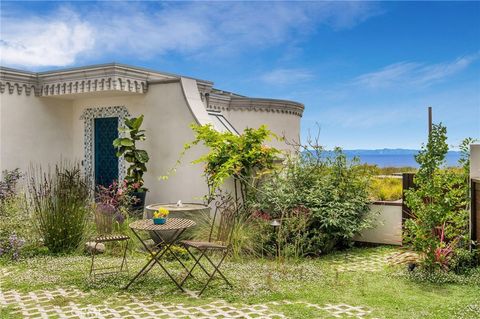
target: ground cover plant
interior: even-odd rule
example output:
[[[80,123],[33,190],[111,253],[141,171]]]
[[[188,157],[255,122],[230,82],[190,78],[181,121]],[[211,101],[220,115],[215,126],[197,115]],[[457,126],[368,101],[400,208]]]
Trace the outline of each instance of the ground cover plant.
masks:
[[[478,286],[480,282],[480,273],[477,271],[448,282],[434,283],[427,281],[412,282],[402,267],[389,266],[386,261],[391,254],[396,254],[398,250],[386,247],[378,248],[356,248],[313,259],[306,259],[283,263],[275,260],[247,259],[240,261],[227,261],[223,268],[226,275],[234,283],[234,288],[228,289],[219,281],[215,281],[211,289],[207,290],[202,298],[196,299],[178,291],[161,270],[155,268],[140,282],[127,291],[121,289],[128,281],[133,273],[111,276],[90,280],[87,271],[90,260],[88,256],[74,255],[59,257],[44,256],[27,259],[14,263],[2,261],[2,271],[11,275],[1,275],[2,292],[6,294],[13,290],[26,295],[60,287],[79,290],[86,295],[73,297],[57,297],[45,302],[47,308],[68,309],[69,302],[81,307],[96,307],[108,300],[112,302],[109,307],[120,311],[135,299],[148,300],[149,304],[170,303],[174,305],[201,306],[222,299],[230,305],[241,304],[253,305],[288,300],[291,304],[279,305],[277,309],[290,318],[335,318],[331,313],[304,306],[304,302],[320,305],[330,305],[346,304],[370,310],[363,318],[436,318],[479,318]],[[146,257],[142,254],[135,253],[129,257],[130,269],[136,269],[144,264]],[[18,305],[11,304],[1,310],[2,318],[19,318],[13,313]],[[177,276],[182,272],[178,263],[173,261],[165,263]],[[100,256],[99,261],[115,264],[119,258]],[[202,284],[191,280],[186,288],[195,290]]]

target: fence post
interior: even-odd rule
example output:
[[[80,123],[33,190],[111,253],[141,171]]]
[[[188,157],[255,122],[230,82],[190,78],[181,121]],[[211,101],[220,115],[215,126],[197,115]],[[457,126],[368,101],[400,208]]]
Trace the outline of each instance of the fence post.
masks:
[[[471,205],[470,210],[471,208],[470,219],[470,230],[471,240],[475,242],[472,246],[472,249],[480,243],[480,179],[476,179],[472,178],[471,181]]]
[[[411,211],[406,204],[405,197],[405,191],[409,189],[414,188],[414,178],[415,174],[413,173],[402,173],[402,227],[403,225],[405,220],[412,217]]]

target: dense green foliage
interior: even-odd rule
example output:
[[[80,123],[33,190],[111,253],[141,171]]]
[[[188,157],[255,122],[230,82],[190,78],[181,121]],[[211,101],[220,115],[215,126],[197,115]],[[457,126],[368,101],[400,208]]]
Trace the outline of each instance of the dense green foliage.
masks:
[[[415,188],[406,192],[406,202],[412,212],[412,218],[407,220],[405,224],[405,241],[411,244],[414,249],[424,254],[423,265],[429,269],[441,268],[447,270],[453,265],[458,265],[458,258],[465,258],[466,251],[469,247],[469,178],[468,144],[472,141],[468,139],[465,140],[461,148],[463,152],[461,162],[463,169],[445,168],[445,156],[448,151],[446,129],[443,125],[434,125],[427,144],[422,146],[422,149],[416,157],[416,161],[420,164],[420,168],[414,178]],[[461,262],[460,266],[466,263]]]
[[[277,234],[267,238],[266,245],[279,244],[278,252],[286,256],[296,256],[317,255],[350,245],[355,234],[369,225],[367,216],[369,211],[369,198],[368,187],[370,180],[370,175],[363,170],[356,160],[349,162],[341,149],[336,148],[333,157],[320,157],[321,148],[317,147],[317,155],[309,152],[301,156],[289,157],[281,169],[267,178],[259,187],[251,200],[252,206],[256,208],[260,220],[278,219],[281,224]]]
[[[70,252],[78,248],[83,241],[85,232],[87,228],[88,219],[91,215],[92,208],[91,203],[91,186],[90,181],[83,176],[79,163],[72,163],[64,162],[57,165],[53,171],[44,171],[41,167],[34,169],[33,167],[28,174],[28,187],[27,198],[29,211],[32,215],[32,220],[26,222],[33,222],[37,227],[45,246],[53,253],[59,253]]]
[[[143,122],[144,117],[142,114],[140,117],[128,119],[125,119],[125,126],[119,129],[120,133],[127,135],[126,137],[120,137],[114,140],[113,144],[117,149],[117,157],[123,156],[130,165],[127,169],[127,175],[125,178],[128,184],[129,188],[133,189],[137,191],[142,191],[146,190],[143,185],[144,185],[143,175],[147,170],[146,164],[149,160],[148,153],[144,150],[138,149],[136,143],[145,140],[145,130],[141,130],[140,128]]]

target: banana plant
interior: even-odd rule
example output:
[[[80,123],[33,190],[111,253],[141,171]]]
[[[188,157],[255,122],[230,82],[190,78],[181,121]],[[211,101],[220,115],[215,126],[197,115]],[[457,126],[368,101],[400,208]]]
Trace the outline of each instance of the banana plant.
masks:
[[[127,175],[125,179],[128,186],[137,191],[144,191],[148,190],[144,186],[143,174],[147,171],[146,163],[150,160],[148,154],[145,150],[137,149],[136,144],[138,141],[142,141],[146,140],[145,131],[140,129],[143,122],[144,116],[142,115],[138,117],[124,120],[125,127],[119,128],[119,132],[125,137],[119,137],[113,141],[113,146],[117,149],[116,156],[119,157],[123,156],[126,161],[130,164],[127,170]]]

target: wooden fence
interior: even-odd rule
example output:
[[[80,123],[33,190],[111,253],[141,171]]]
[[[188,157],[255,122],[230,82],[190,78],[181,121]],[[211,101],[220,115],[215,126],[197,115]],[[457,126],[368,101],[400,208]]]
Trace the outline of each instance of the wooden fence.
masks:
[[[480,244],[480,179],[472,179],[471,182],[471,239]]]

